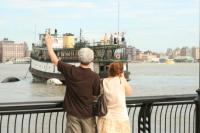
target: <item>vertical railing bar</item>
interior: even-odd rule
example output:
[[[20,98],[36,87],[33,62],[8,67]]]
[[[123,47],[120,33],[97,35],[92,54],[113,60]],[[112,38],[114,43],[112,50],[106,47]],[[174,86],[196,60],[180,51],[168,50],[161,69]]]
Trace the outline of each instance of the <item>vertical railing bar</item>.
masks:
[[[166,133],[166,129],[167,123],[166,125],[167,121],[167,113],[169,105],[168,104],[166,109],[165,116],[165,133]]]
[[[44,133],[44,123],[45,113],[43,113],[42,122],[42,133]]]
[[[151,111],[150,110],[151,115],[150,119],[151,125],[154,125],[151,123],[154,122],[156,120],[152,120],[155,118],[153,114],[154,111],[155,113],[155,108],[154,107],[156,106],[152,106]],[[153,131],[153,126],[151,127],[151,131]]]
[[[57,127],[58,115],[59,112],[58,111],[56,117],[56,121],[55,125],[56,123],[55,128],[55,133],[57,133]]]
[[[175,110],[175,114],[174,123],[175,121],[174,126],[174,130],[175,132],[173,133],[176,133],[176,116],[178,108],[178,105],[177,105]]]
[[[129,107],[128,110],[128,116],[130,113],[130,111],[132,107]]]
[[[199,71],[199,75],[198,73],[199,79],[199,83],[198,87],[199,87],[196,91],[198,95],[196,97],[194,100],[195,104],[195,111],[196,109],[194,116],[195,114],[195,121],[194,119],[195,124],[194,122],[195,129],[195,133],[200,133],[200,59],[198,59]],[[200,38],[199,40],[199,47],[200,45]],[[199,6],[199,3],[198,4]],[[200,10],[199,11],[200,13]],[[199,28],[200,30],[200,27]],[[200,32],[199,33],[200,35]]]
[[[172,107],[170,111],[170,133],[172,128],[171,126],[172,118],[172,113],[174,106],[172,104]]]
[[[196,126],[195,122],[196,118],[196,108],[194,109],[193,118],[193,133],[195,133],[195,127],[196,129],[195,125]]]
[[[152,116],[153,104],[152,107],[150,109],[150,116],[149,120],[150,126],[149,128],[151,133],[152,129],[151,127],[153,126],[151,126],[152,124],[151,125]]]
[[[51,127],[51,122],[52,112],[50,113],[49,122],[49,133],[51,132],[51,130],[50,125]]]
[[[24,121],[24,113],[22,116],[22,122],[21,129],[21,133],[23,133],[23,127],[24,123],[23,125]]]
[[[156,106],[155,119],[155,124],[154,129],[155,127],[155,133],[156,133],[156,115],[157,117],[158,106]]]
[[[183,133],[181,131],[181,116],[183,105],[182,103],[180,110],[179,119],[179,133]]]
[[[64,123],[65,115],[65,111],[63,112],[62,123],[62,133],[64,133]]]
[[[32,113],[30,113],[28,126],[28,133],[30,133],[30,129],[31,119]]]
[[[134,129],[134,125],[135,123],[134,122],[135,114],[137,107],[134,107],[134,109],[132,119],[132,130],[135,130]],[[134,131],[132,131],[132,132],[133,132]]]
[[[153,106],[150,110],[150,114],[152,114]]]
[[[152,121],[151,121],[153,117],[152,118],[153,105],[152,103],[152,107],[150,109],[150,118],[149,119],[150,123],[150,127],[149,128],[151,133],[152,131],[152,125],[151,127],[152,123],[151,125]]]
[[[18,115],[16,113],[15,118],[14,129],[14,133],[16,133],[16,129],[17,117]]]
[[[163,106],[161,106],[160,119],[160,133],[161,133],[161,129],[162,125],[161,122],[162,124],[162,116]]]
[[[149,119],[150,127],[149,126],[150,132],[152,131],[152,127],[151,124],[152,126],[151,121],[153,117],[152,116],[153,104],[152,107],[150,109],[150,115],[151,115]]]
[[[190,125],[191,117],[191,111],[193,106],[192,103],[189,111],[189,129],[188,133],[190,133],[190,127],[191,123]]]
[[[7,133],[9,133],[9,128],[10,118],[10,114],[8,115],[7,128]]]
[[[0,133],[1,133],[2,125],[2,120],[3,116],[1,115],[0,114],[1,119],[0,120]]]
[[[37,128],[38,116],[38,112],[36,115],[36,118],[35,122],[36,120],[35,124],[36,122],[35,127],[35,133],[37,133]]]
[[[186,115],[188,107],[189,104],[187,104],[185,108],[186,108],[184,114],[184,133],[185,133],[186,127]]]

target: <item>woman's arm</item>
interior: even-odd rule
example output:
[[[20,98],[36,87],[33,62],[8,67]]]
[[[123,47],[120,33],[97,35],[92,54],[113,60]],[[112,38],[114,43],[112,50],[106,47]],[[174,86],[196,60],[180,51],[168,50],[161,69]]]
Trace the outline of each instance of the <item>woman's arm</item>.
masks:
[[[124,75],[124,73],[122,73],[123,84],[125,89],[125,95],[127,96],[131,96],[132,94],[132,88],[128,82],[127,81]]]
[[[128,82],[127,82],[125,78],[125,95],[127,96],[131,96],[132,94],[132,88]]]
[[[45,39],[45,40],[48,50],[49,55],[53,64],[57,65],[59,60],[54,51],[52,46],[53,44],[53,38],[48,34],[46,34]]]

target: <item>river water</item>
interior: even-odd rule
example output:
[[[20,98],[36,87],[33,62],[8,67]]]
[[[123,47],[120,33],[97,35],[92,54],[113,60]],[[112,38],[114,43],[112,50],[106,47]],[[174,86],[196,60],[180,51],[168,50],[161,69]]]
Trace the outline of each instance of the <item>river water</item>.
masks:
[[[144,96],[163,95],[186,94],[195,94],[198,88],[199,80],[199,76],[198,63],[193,63],[167,64],[140,63],[129,63],[129,70],[131,73],[131,81],[129,82],[133,88],[133,96]],[[0,102],[22,102],[29,101],[58,100],[62,100],[64,96],[65,90],[65,86],[58,86],[48,85],[45,83],[33,83],[31,74],[28,70],[29,64],[0,64],[0,82],[7,77],[14,76],[21,79],[19,82],[9,83],[0,83]]]

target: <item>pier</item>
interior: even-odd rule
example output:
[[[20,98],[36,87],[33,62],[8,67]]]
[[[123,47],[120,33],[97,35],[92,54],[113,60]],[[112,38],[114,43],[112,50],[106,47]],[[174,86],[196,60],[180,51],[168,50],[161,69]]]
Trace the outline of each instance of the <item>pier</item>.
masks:
[[[132,133],[200,133],[200,95],[190,94],[184,95],[157,96],[139,97],[127,97],[126,104],[127,102],[128,112],[132,129]],[[0,133],[65,133],[66,121],[66,113],[63,109],[63,101],[39,101],[35,102],[27,102],[5,103],[0,103]],[[199,93],[199,89],[197,92]]]

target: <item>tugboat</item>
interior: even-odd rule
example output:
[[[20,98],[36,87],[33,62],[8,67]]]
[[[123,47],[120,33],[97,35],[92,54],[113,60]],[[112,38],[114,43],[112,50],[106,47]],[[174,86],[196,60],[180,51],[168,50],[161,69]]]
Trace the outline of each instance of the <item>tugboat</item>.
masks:
[[[129,77],[130,73],[128,70],[128,65],[127,56],[125,52],[126,47],[126,43],[124,39],[118,40],[114,37],[113,40],[105,40],[103,41],[90,43],[82,38],[82,33],[80,30],[80,38],[79,40],[75,38],[73,34],[69,33],[64,34],[61,36],[59,36],[56,29],[54,33],[52,34],[50,30],[51,29],[47,29],[44,34],[39,34],[39,42],[34,44],[33,42],[32,46],[32,50],[30,58],[30,66],[29,70],[32,74],[34,80],[45,81],[52,78],[56,78],[63,82],[64,84],[64,78],[62,74],[57,70],[57,66],[56,66],[52,63],[51,62],[45,42],[45,34],[47,33],[49,34],[53,37],[54,41],[53,47],[56,54],[63,62],[77,66],[79,66],[78,54],[78,50],[81,48],[86,47],[91,48],[94,52],[94,60],[92,64],[91,62],[91,69],[100,75],[101,78],[104,78],[108,76],[108,65],[114,61],[119,61],[123,62],[124,66],[124,74],[126,79],[129,80]]]

